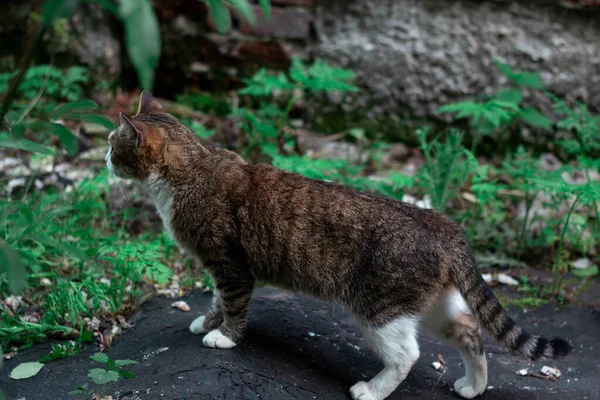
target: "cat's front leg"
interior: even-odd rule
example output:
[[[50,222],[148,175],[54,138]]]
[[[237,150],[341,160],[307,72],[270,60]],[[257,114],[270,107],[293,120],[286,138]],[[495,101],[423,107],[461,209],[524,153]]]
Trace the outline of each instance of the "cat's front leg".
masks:
[[[212,330],[218,328],[222,324],[223,320],[223,312],[222,312],[220,296],[218,289],[215,288],[213,291],[213,301],[212,308],[206,314],[199,317],[194,320],[191,324],[189,328],[192,333],[197,334],[204,334]]]
[[[233,347],[240,342],[246,330],[249,305],[254,283],[254,279],[244,278],[237,276],[235,277],[217,277],[215,282],[219,297],[220,309],[222,313],[223,321],[219,327],[210,331],[203,339],[203,343],[208,347],[221,348],[229,348]],[[205,320],[203,325],[207,326]]]

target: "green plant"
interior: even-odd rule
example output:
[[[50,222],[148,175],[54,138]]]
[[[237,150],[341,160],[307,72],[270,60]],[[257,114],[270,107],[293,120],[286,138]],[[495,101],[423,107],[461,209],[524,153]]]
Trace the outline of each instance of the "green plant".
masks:
[[[150,0],[119,0],[117,5],[108,0],[81,0],[98,4],[110,11],[122,21],[124,27],[127,52],[137,72],[141,86],[145,89],[151,89],[154,81],[154,71],[158,64],[160,58],[161,42],[160,30],[157,18]],[[27,45],[19,70],[11,78],[9,84],[5,82],[6,92],[0,111],[0,126],[4,124],[4,119],[14,96],[22,80],[26,75],[43,38],[47,33],[55,31],[62,35],[66,35],[63,26],[68,18],[75,12],[80,0],[49,0],[44,0],[41,14],[35,18],[40,24],[36,35]],[[255,21],[255,17],[248,0],[207,0],[212,15],[216,25],[221,32],[226,32],[229,26],[230,13],[227,4],[231,6],[253,25]],[[267,19],[270,15],[270,0],[258,0]]]
[[[28,69],[24,79],[16,89],[16,97],[10,106],[6,120],[8,131],[0,131],[0,147],[16,149],[48,155],[55,155],[55,151],[49,144],[53,138],[57,138],[70,155],[75,155],[79,147],[79,141],[67,125],[62,121],[69,120],[90,121],[104,126],[109,130],[114,128],[114,123],[109,119],[97,113],[99,106],[91,100],[82,100],[83,89],[81,85],[88,81],[87,70],[81,67],[72,67],[63,71],[50,65],[41,65]],[[14,74],[0,74],[0,94],[8,90],[8,83]],[[29,140],[29,136],[37,139],[35,141]]]
[[[481,100],[469,100],[440,107],[439,112],[455,113],[458,118],[470,118],[470,124],[474,133],[470,152],[475,153],[480,136],[484,136],[508,129],[515,121],[519,120],[533,127],[549,130],[552,125],[551,120],[534,108],[522,106],[524,89],[544,89],[541,80],[537,74],[529,72],[518,72],[513,70],[506,64],[496,62],[498,67],[514,86],[513,88],[505,88],[490,96]]]
[[[430,194],[433,208],[441,212],[446,210],[450,201],[458,197],[458,192],[472,173],[469,154],[462,145],[463,133],[452,129],[447,136],[445,142],[440,142],[440,134],[429,141],[428,137],[428,130],[421,129],[416,132],[426,163],[419,171],[417,175],[417,180],[420,186]]]
[[[129,379],[136,378],[135,374],[128,371],[122,367],[129,365],[137,364],[137,362],[132,360],[114,360],[107,356],[106,354],[97,352],[89,358],[99,363],[106,364],[106,369],[102,368],[94,368],[89,370],[88,376],[96,385],[104,385],[103,396],[107,395],[108,386],[110,382],[118,382],[119,378]]]
[[[558,247],[552,272],[553,276],[552,289],[553,293],[557,294],[560,288],[563,277],[568,270],[568,264],[563,259],[564,244],[566,235],[573,212],[579,204],[586,205],[590,205],[600,200],[600,183],[589,181],[584,185],[570,184],[566,182],[560,174],[553,174],[549,180],[537,180],[536,183],[540,189],[550,194],[556,199],[556,203],[565,202],[570,202],[568,212],[563,223],[559,239]]]
[[[528,223],[530,219],[530,214],[533,204],[539,193],[538,186],[535,180],[543,179],[545,174],[539,167],[539,160],[533,157],[527,152],[523,146],[519,146],[514,154],[508,157],[503,163],[503,171],[512,178],[511,186],[523,194],[525,201],[525,212],[520,227],[517,232],[517,236],[516,240],[517,246],[517,259],[520,256],[526,241],[525,236]]]
[[[92,333],[84,331],[76,340],[67,341],[63,343],[53,344],[51,348],[51,351],[39,360],[42,363],[48,362],[61,359],[76,354],[80,354],[83,349],[83,343],[92,341],[93,337]]]
[[[506,188],[505,185],[498,183],[498,178],[489,178],[492,168],[488,165],[480,166],[472,153],[468,151],[467,156],[469,160],[470,167],[474,172],[472,179],[472,184],[470,190],[475,196],[474,212],[470,210],[471,218],[471,227],[468,232],[468,238],[471,243],[474,243],[475,239],[474,235],[477,227],[481,224],[485,224],[489,226],[497,226],[505,219],[507,211],[504,202],[498,198],[498,192]]]
[[[17,89],[17,94],[28,101],[32,101],[42,93],[47,97],[57,100],[75,101],[81,99],[83,95],[83,85],[89,82],[88,72],[86,68],[79,66],[75,66],[62,70],[51,65],[37,65],[28,69],[23,79],[20,83]],[[3,93],[8,90],[10,81],[17,73],[0,73],[0,92]]]
[[[21,201],[12,201],[0,198],[0,208],[2,215],[0,222],[0,238],[2,253],[20,261],[23,268],[6,275],[0,275],[0,295],[7,297],[10,290],[21,289],[24,285],[23,278],[29,277],[28,296],[32,301],[43,303],[43,319],[38,323],[24,321],[17,315],[1,312],[0,323],[0,344],[21,343],[27,344],[44,339],[48,334],[82,340],[86,337],[83,317],[113,312],[122,312],[123,308],[133,305],[133,298],[124,303],[125,292],[124,287],[128,281],[134,294],[142,276],[165,283],[171,273],[157,258],[157,254],[172,245],[170,241],[166,241],[163,234],[136,239],[127,238],[121,223],[108,213],[105,197],[109,190],[106,171],[80,183],[71,193],[48,193],[30,194]],[[51,280],[52,284],[46,287],[36,287],[36,282],[43,278]],[[138,246],[129,244],[131,240],[144,242]],[[18,273],[19,282],[13,282],[13,273]],[[135,211],[125,213],[135,217]]]
[[[208,139],[212,137],[217,132],[213,129],[207,129],[204,124],[202,124],[196,121],[187,121],[186,124],[192,131],[197,136],[202,139]]]
[[[537,308],[546,304],[550,301],[546,298],[534,297],[523,297],[525,298],[520,298],[512,300],[511,303],[514,306],[521,308]]]
[[[552,98],[554,112],[563,116],[562,120],[558,122],[557,126],[570,132],[574,136],[556,141],[556,144],[562,148],[565,152],[571,156],[577,157],[580,165],[584,170],[587,180],[591,181],[590,174],[590,170],[593,169],[600,172],[600,115],[592,115],[585,104],[578,103],[576,107],[572,109],[562,100],[551,94],[547,94]],[[595,200],[593,204],[596,226],[600,228],[600,216],[598,210],[598,204]]]
[[[356,76],[352,71],[334,67],[321,60],[317,60],[309,66],[305,66],[299,59],[294,58],[287,75],[283,73],[273,74],[261,69],[253,77],[243,80],[246,86],[237,92],[241,95],[247,95],[258,99],[270,98],[272,103],[260,102],[257,111],[250,108],[240,108],[233,111],[232,116],[241,119],[241,128],[248,134],[248,143],[246,152],[259,149],[265,154],[272,157],[278,153],[287,154],[290,148],[297,150],[294,136],[286,130],[290,113],[297,102],[315,93],[336,91],[345,92],[354,92],[358,90],[355,86],[350,83]],[[283,108],[278,107],[278,102],[281,98],[284,104]]]
[[[375,179],[360,175],[365,167],[350,165],[347,160],[335,159],[312,159],[306,156],[284,156],[275,154],[273,160],[273,165],[281,169],[301,174],[311,179],[333,181],[359,190],[378,194],[401,200],[406,188],[410,188],[413,184],[413,178],[400,174],[393,174],[386,179]]]
[[[124,298],[126,293],[125,289],[127,281],[131,281],[134,284],[140,281],[144,274],[149,278],[160,283],[167,283],[170,279],[172,275],[172,271],[165,266],[160,260],[162,256],[161,253],[162,244],[160,240],[150,243],[128,243],[122,246],[107,245],[99,249],[99,255],[105,260],[110,262],[114,267],[114,277],[111,281],[110,291],[115,301],[114,308],[119,309],[122,307]]]

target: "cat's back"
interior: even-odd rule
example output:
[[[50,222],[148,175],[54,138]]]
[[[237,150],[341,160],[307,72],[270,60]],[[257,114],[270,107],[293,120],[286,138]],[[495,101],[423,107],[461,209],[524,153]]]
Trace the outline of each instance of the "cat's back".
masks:
[[[248,164],[243,166],[248,178],[248,189],[245,194],[245,204],[254,211],[263,223],[271,220],[293,222],[296,228],[309,227],[323,227],[331,232],[343,230],[345,234],[349,234],[349,230],[373,234],[396,231],[411,231],[413,236],[428,237],[453,237],[462,236],[460,227],[444,215],[434,210],[419,208],[413,205],[385,197],[365,193],[334,183],[310,179],[297,174],[286,172],[267,164]]]

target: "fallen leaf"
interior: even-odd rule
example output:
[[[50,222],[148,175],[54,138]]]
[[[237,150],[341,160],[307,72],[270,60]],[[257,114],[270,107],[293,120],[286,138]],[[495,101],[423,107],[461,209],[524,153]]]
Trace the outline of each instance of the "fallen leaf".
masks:
[[[556,368],[547,366],[543,366],[540,371],[543,375],[547,376],[551,376],[556,378],[560,378],[561,376],[562,375],[560,370]]]
[[[574,269],[585,269],[591,266],[591,262],[590,262],[589,258],[580,258],[571,263]]]
[[[27,362],[20,364],[11,371],[10,377],[16,380],[30,378],[36,375],[42,368],[44,364],[37,362]]]
[[[511,286],[517,286],[519,285],[519,281],[518,281],[514,278],[506,274],[502,273],[499,273],[497,277],[497,281],[500,283]]]
[[[517,371],[516,370],[516,374],[522,376],[528,376],[530,373],[528,369],[522,369]]]
[[[178,301],[173,303],[172,302],[171,306],[185,312],[189,312],[190,310],[190,308],[188,304],[184,301]]]

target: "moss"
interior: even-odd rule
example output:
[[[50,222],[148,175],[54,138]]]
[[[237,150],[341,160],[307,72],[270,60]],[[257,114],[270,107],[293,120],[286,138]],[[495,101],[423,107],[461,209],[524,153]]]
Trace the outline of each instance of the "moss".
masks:
[[[525,298],[514,299],[509,302],[512,305],[521,308],[536,308],[546,304],[550,301],[544,298],[532,297],[523,297]]]

